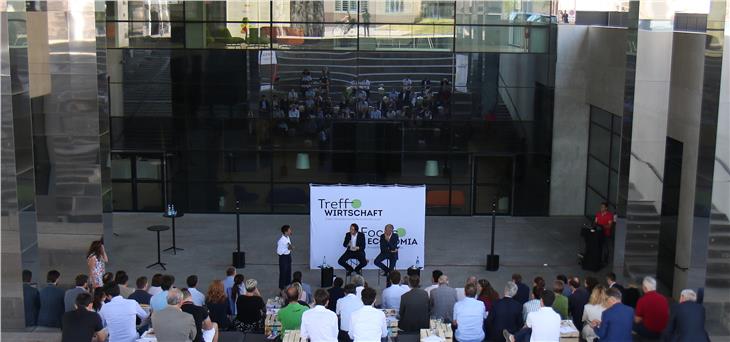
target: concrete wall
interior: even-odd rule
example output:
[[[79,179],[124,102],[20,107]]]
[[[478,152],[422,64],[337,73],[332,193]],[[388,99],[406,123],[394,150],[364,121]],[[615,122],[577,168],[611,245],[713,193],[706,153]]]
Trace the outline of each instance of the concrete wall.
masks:
[[[636,191],[632,193],[630,200],[645,200],[654,201],[657,211],[660,212],[661,208],[662,181],[663,177],[668,110],[669,106],[670,78],[672,66],[672,58],[673,38],[672,32],[658,32],[638,30],[638,42],[634,105],[631,166],[629,178]]]
[[[670,92],[669,97],[669,112],[667,130],[667,136],[682,142],[684,147],[683,152],[679,210],[677,221],[677,238],[675,263],[683,267],[688,267],[691,263],[693,233],[697,233],[694,226],[695,195],[700,134],[700,123],[703,87],[705,34],[675,32],[673,42]],[[694,268],[687,273],[675,268],[674,279],[674,295],[678,296],[680,291],[688,285],[688,277]],[[701,278],[704,279],[704,270],[702,270]]]
[[[626,63],[626,30],[617,28],[558,25],[557,59],[555,77],[555,95],[551,181],[550,215],[584,215],[586,181],[590,105],[594,105],[617,115],[621,115],[623,111],[623,91]]]
[[[626,63],[626,30],[621,28],[597,27],[589,27],[589,51],[588,56],[589,62],[586,98],[587,103],[601,108],[617,115],[622,115],[623,111],[624,88]]]
[[[586,179],[589,117],[589,107],[586,101],[587,76],[590,63],[589,54],[588,27],[584,26],[564,25],[559,25],[557,47],[558,58],[556,63],[555,98],[553,126],[553,136],[551,174],[550,205],[550,215],[579,215],[583,213],[585,202],[585,183]]]
[[[730,217],[730,171],[727,170],[730,168],[730,53],[724,52],[722,64],[722,75],[720,97],[718,116],[718,125],[716,145],[714,173],[713,182],[714,182],[713,191],[712,203],[716,210]],[[730,46],[730,21],[728,21],[725,38],[724,47]]]

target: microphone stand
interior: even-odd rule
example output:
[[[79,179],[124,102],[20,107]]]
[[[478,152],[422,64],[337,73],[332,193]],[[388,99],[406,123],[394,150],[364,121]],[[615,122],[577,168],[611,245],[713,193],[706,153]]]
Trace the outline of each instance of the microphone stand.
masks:
[[[240,237],[241,239],[240,228],[240,201],[236,199],[236,250],[232,256],[232,263],[234,267],[239,268],[245,268],[245,252],[241,252],[241,242]]]
[[[491,236],[491,244],[490,253],[487,257],[487,261],[486,270],[491,271],[497,271],[499,267],[499,255],[496,255],[494,251],[495,247],[495,239],[496,217],[496,201],[493,201],[492,206],[492,213]]]

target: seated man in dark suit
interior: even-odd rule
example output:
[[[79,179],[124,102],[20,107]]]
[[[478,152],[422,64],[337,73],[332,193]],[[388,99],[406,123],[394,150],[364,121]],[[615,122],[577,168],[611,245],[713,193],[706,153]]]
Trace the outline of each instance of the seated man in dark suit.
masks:
[[[37,324],[37,320],[40,307],[40,295],[38,290],[32,282],[32,272],[29,270],[23,270],[22,274],[23,286],[23,294],[25,313],[25,327],[35,326]]]
[[[608,286],[608,288],[615,288],[622,292],[623,294],[624,288],[624,287],[620,284],[616,282],[616,274],[613,272],[609,272],[606,276],[606,282]]]
[[[506,341],[503,332],[506,329],[510,334],[514,334],[522,328],[523,324],[523,317],[522,313],[523,305],[513,298],[517,292],[517,285],[512,281],[508,281],[504,289],[504,297],[496,301],[493,305],[492,309],[488,314],[486,323],[487,325],[487,331],[490,335],[493,342],[499,342]]]
[[[394,228],[392,224],[387,224],[384,229],[384,233],[380,237],[379,246],[380,244],[380,253],[376,258],[374,262],[383,272],[383,275],[388,275],[391,271],[395,269],[395,266],[398,259],[398,250],[399,238],[398,234],[393,232]],[[387,259],[389,262],[389,268],[382,262]]]
[[[327,305],[327,309],[332,310],[330,311],[336,312],[337,303],[339,299],[345,297],[345,292],[343,288],[344,282],[341,277],[336,277],[333,282],[333,286],[329,289],[326,290],[329,294],[329,301]]]
[[[359,232],[358,224],[352,223],[347,234],[346,232],[343,244],[346,250],[338,260],[338,264],[345,268],[348,276],[354,271],[359,274],[361,273],[361,269],[367,265],[367,261],[365,257],[365,235],[361,232]],[[346,262],[351,259],[355,259],[358,261],[358,265],[354,269]]]
[[[412,289],[401,296],[399,311],[399,320],[398,324],[400,329],[407,333],[418,333],[422,329],[427,329],[430,325],[430,303],[428,293],[424,290],[419,288],[420,283],[420,279],[418,275],[409,276],[409,284]]]
[[[681,292],[679,303],[673,306],[668,324],[663,333],[664,341],[677,342],[710,342],[709,336],[705,328],[705,308],[696,302],[697,298],[696,292],[690,289],[686,289]]]
[[[630,307],[621,303],[622,295],[618,289],[612,288],[607,291],[608,298],[606,303],[607,309],[601,314],[601,321],[593,321],[590,324],[594,329],[601,342],[618,342],[633,341],[632,332],[634,317],[634,310]]]
[[[62,321],[62,317],[65,311],[65,306],[64,299],[65,291],[59,287],[57,285],[61,273],[56,270],[50,270],[47,275],[47,286],[40,291],[40,308],[38,316],[38,325],[47,327],[60,328]]]

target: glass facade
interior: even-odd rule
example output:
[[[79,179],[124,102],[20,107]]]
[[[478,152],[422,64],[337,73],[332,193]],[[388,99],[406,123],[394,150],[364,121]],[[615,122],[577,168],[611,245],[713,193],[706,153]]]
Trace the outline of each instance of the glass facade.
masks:
[[[180,2],[129,1],[128,7],[107,8],[108,26],[130,33],[126,46],[115,33],[108,33],[113,181],[114,210],[160,211],[167,201],[188,212],[232,212],[238,199],[242,212],[271,213],[308,213],[308,183],[387,184],[427,184],[427,213],[431,215],[490,214],[493,201],[501,214],[544,215],[548,212],[554,73],[554,30],[549,13],[532,1],[479,2],[475,9],[453,1],[258,1]],[[221,31],[224,41],[209,35]]]
[[[608,202],[610,211],[615,211],[617,201],[618,177],[621,135],[621,117],[604,110],[595,106],[590,106],[590,120],[587,177],[586,188],[585,216],[593,218],[601,203]]]

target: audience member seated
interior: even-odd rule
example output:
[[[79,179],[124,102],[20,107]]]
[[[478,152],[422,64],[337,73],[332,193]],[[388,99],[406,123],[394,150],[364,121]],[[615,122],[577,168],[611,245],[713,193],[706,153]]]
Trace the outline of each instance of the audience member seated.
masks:
[[[533,286],[531,297],[532,299],[527,302],[523,305],[523,310],[522,312],[523,318],[525,321],[529,313],[536,312],[542,307],[541,300],[541,296],[545,288],[537,286]]]
[[[333,286],[329,289],[327,291],[329,295],[329,300],[327,306],[328,309],[336,313],[337,304],[338,300],[345,296],[345,293],[343,288],[344,282],[342,278],[336,277],[333,282]]]
[[[453,288],[448,286],[448,278],[445,274],[439,277],[439,287],[431,291],[430,296],[430,304],[431,318],[436,319],[441,319],[450,323],[453,318],[453,308],[457,301],[457,291]],[[466,284],[470,286],[474,284]]]
[[[153,275],[150,282],[150,286],[148,290],[148,293],[152,296],[153,296],[161,292],[162,292],[161,284],[162,282],[162,274],[157,273]]]
[[[281,332],[282,336],[289,330],[296,330],[300,329],[302,315],[309,307],[302,305],[298,302],[300,294],[298,289],[293,286],[289,286],[285,292],[286,294],[287,304],[278,311],[277,319],[281,322]]]
[[[438,281],[439,277],[444,274],[443,273],[443,272],[439,270],[436,270],[432,271],[432,284],[425,288],[424,290],[430,295],[431,290],[435,289],[439,286]]]
[[[234,277],[234,281],[232,286],[226,288],[226,294],[228,298],[228,302],[230,307],[230,312],[235,316],[237,312],[236,302],[239,296],[243,295],[245,292],[244,288],[244,284],[245,278],[243,274],[236,274]]]
[[[340,340],[345,340],[349,339],[348,332],[349,334],[349,326],[352,313],[364,305],[361,299],[356,294],[356,289],[355,284],[347,284],[344,288],[345,296],[339,300],[336,306],[336,313],[340,319]]]
[[[183,295],[180,290],[174,288],[166,290],[166,307],[162,309],[154,311],[151,318],[154,329],[155,336],[158,342],[191,342],[195,339],[197,332],[195,321],[192,315],[181,310],[181,306],[183,301]]]
[[[541,296],[541,307],[538,311],[529,313],[525,322],[525,327],[512,336],[507,329],[503,330],[503,336],[507,342],[527,342],[531,341],[550,342],[560,342],[560,334],[561,316],[551,307],[557,295],[563,295],[548,291],[544,291]]]
[[[40,308],[40,295],[38,290],[32,282],[32,272],[29,270],[22,270],[23,292],[23,296],[25,316],[25,327],[37,326],[38,315]]]
[[[635,309],[638,301],[641,296],[641,292],[638,287],[637,283],[632,281],[628,285],[622,292],[623,299],[623,303]]]
[[[88,282],[89,278],[88,275],[82,274],[78,274],[75,279],[75,287],[65,291],[64,298],[64,304],[65,312],[74,311],[76,308],[76,299],[79,294],[84,293],[88,293]]]
[[[50,270],[47,275],[47,286],[40,290],[40,306],[37,325],[47,327],[60,328],[61,326],[65,306],[64,301],[64,290],[58,287],[58,280],[60,277],[60,273],[55,270]]]
[[[508,281],[504,289],[504,296],[493,305],[492,311],[488,314],[486,323],[487,327],[487,331],[490,335],[491,342],[500,342],[505,341],[503,331],[506,330],[512,334],[517,332],[523,326],[522,309],[522,304],[513,298],[517,291],[518,287],[514,281]],[[513,279],[516,277],[513,274]]]
[[[530,293],[530,288],[522,282],[522,276],[519,274],[512,274],[512,280],[517,287],[517,291],[514,295],[514,300],[519,301],[520,305],[524,305],[529,299]]]
[[[606,308],[601,315],[601,321],[591,321],[590,326],[595,330],[596,334],[601,342],[624,342],[633,340],[632,333],[632,328],[634,316],[634,310],[630,307],[621,303],[622,295],[620,291],[615,289],[610,289],[606,292],[607,296]]]
[[[92,340],[100,342],[106,341],[107,336],[107,332],[104,328],[102,321],[99,315],[93,311],[92,304],[92,297],[88,292],[84,291],[78,293],[74,303],[74,310],[66,312],[63,317],[62,342],[91,342]]]
[[[643,281],[642,286],[644,294],[638,301],[635,313],[634,326],[634,331],[639,335],[646,338],[654,339],[658,339],[665,328],[666,328],[669,317],[669,305],[667,299],[656,291],[656,280],[652,277],[646,276]]]
[[[401,284],[401,272],[394,270],[389,273],[389,280],[390,286],[383,290],[381,295],[382,299],[382,309],[393,309],[398,310],[400,307],[401,296],[410,290],[410,289],[407,285]]]
[[[167,301],[167,294],[169,290],[173,287],[175,279],[173,275],[163,275],[160,287],[161,287],[161,292],[152,296],[150,300],[150,306],[153,311],[157,311],[165,309],[168,306]]]
[[[568,298],[568,311],[576,328],[581,332],[583,325],[583,321],[582,319],[585,306],[589,301],[591,294],[585,288],[581,287],[579,281],[572,280],[567,284],[570,291],[570,295]],[[599,286],[598,284],[594,289]]]
[[[464,287],[460,287],[462,288],[456,288],[457,296],[457,301],[459,301],[465,298],[465,292]],[[477,278],[476,276],[469,276],[466,281],[465,284],[472,284],[476,286],[478,285]]]
[[[351,281],[355,286],[356,292],[356,296],[360,298],[362,290],[365,288],[365,282],[364,277],[358,274],[356,274],[351,277]]]
[[[257,281],[254,279],[247,279],[245,285],[245,294],[238,297],[236,303],[237,309],[237,313],[233,323],[234,327],[239,331],[251,333],[258,333],[263,332],[263,327],[266,310],[266,305],[257,287]]]
[[[622,292],[624,291],[624,287],[618,283],[616,281],[616,274],[612,272],[609,272],[606,276],[606,282],[607,284],[609,289],[611,288],[615,288]]]
[[[376,296],[376,291],[371,288],[365,288],[362,292],[361,296],[364,306],[353,312],[350,321],[349,337],[355,342],[369,342],[378,341],[388,336],[388,332],[385,314],[380,310],[373,308]],[[426,297],[425,291],[421,290]]]
[[[565,285],[563,292],[563,295],[568,298],[572,295],[574,289],[570,287],[568,278],[564,274],[560,274],[556,276],[557,281],[558,280],[562,280]]]
[[[555,294],[554,302],[552,306],[555,311],[560,314],[561,319],[568,319],[568,298],[562,295],[563,290],[564,286],[563,282],[559,280],[555,280],[553,284],[553,291]]]
[[[583,327],[581,330],[581,337],[588,342],[592,342],[598,337],[589,322],[600,321],[603,312],[605,311],[608,297],[607,296],[605,287],[599,285],[594,288],[589,298],[589,302],[585,305],[581,319]]]
[[[133,293],[129,295],[128,299],[135,300],[141,305],[150,305],[150,300],[152,296],[147,291],[148,279],[144,276],[137,278],[136,283],[136,289]]]
[[[233,287],[235,280],[235,276],[237,275],[237,271],[235,267],[231,266],[230,266],[226,268],[226,277],[223,281],[225,293],[228,294],[230,293],[230,289]]]
[[[122,297],[127,298],[136,290],[127,286],[128,285],[129,277],[125,271],[118,271],[115,276],[114,282],[120,287],[120,292],[122,296]]]
[[[499,298],[499,294],[492,286],[490,282],[486,279],[479,279],[477,289],[479,290],[479,294],[478,299],[484,303],[485,309],[489,313],[492,309],[493,305]]]
[[[142,320],[147,319],[149,315],[136,301],[122,298],[118,285],[112,284],[105,289],[107,295],[111,297],[110,301],[102,306],[99,314],[107,329],[109,336],[109,342],[134,342],[139,336],[135,326],[137,316]]]
[[[230,309],[225,291],[223,280],[214,280],[210,285],[207,292],[206,297],[205,305],[209,311],[210,319],[217,324],[220,330],[228,330],[231,325],[231,322],[228,315],[231,314]]]
[[[209,316],[208,310],[204,307],[196,305],[193,301],[192,295],[188,289],[182,289],[181,291],[183,299],[182,300],[181,310],[186,313],[190,314],[194,320],[196,331],[194,342],[216,342],[218,339],[217,324],[212,322]]]
[[[337,342],[339,332],[338,327],[338,319],[336,314],[332,311],[326,308],[329,301],[329,292],[323,289],[317,289],[314,294],[315,307],[304,312],[302,316],[301,323],[300,334],[303,339],[309,339],[310,341],[325,342]]]
[[[420,279],[418,275],[412,275],[408,277],[411,290],[401,296],[399,312],[399,320],[398,324],[400,329],[407,333],[418,333],[422,329],[427,329],[430,325],[430,303],[428,293],[424,290],[419,288],[420,283]]]
[[[302,281],[302,272],[300,271],[295,271],[292,275],[292,283],[297,282],[301,284],[303,291],[304,289],[304,294],[307,298],[303,299],[306,303],[311,303],[313,298],[312,287],[308,284]],[[302,297],[302,294],[300,294],[300,297]]]
[[[483,324],[487,315],[485,307],[482,301],[476,300],[477,287],[472,284],[465,285],[465,298],[454,305],[452,326],[455,327],[455,338],[460,342],[479,342],[484,340],[485,336],[483,328]]]
[[[303,306],[308,307],[309,307],[309,303],[306,300],[307,295],[302,286],[301,283],[297,282],[293,282],[290,286],[296,288],[299,295],[298,303]]]
[[[197,275],[190,275],[186,280],[187,288],[191,295],[192,300],[193,304],[199,306],[203,306],[205,302],[205,295],[196,288],[198,281]]]
[[[99,287],[94,289],[94,291],[92,295],[92,307],[95,312],[99,313],[104,303],[111,299],[107,294],[107,289],[103,287]]]
[[[697,303],[697,294],[691,289],[682,290],[678,304],[673,305],[670,318],[666,328],[663,333],[665,341],[680,342],[710,342],[709,336],[705,328],[705,309],[702,305]]]

